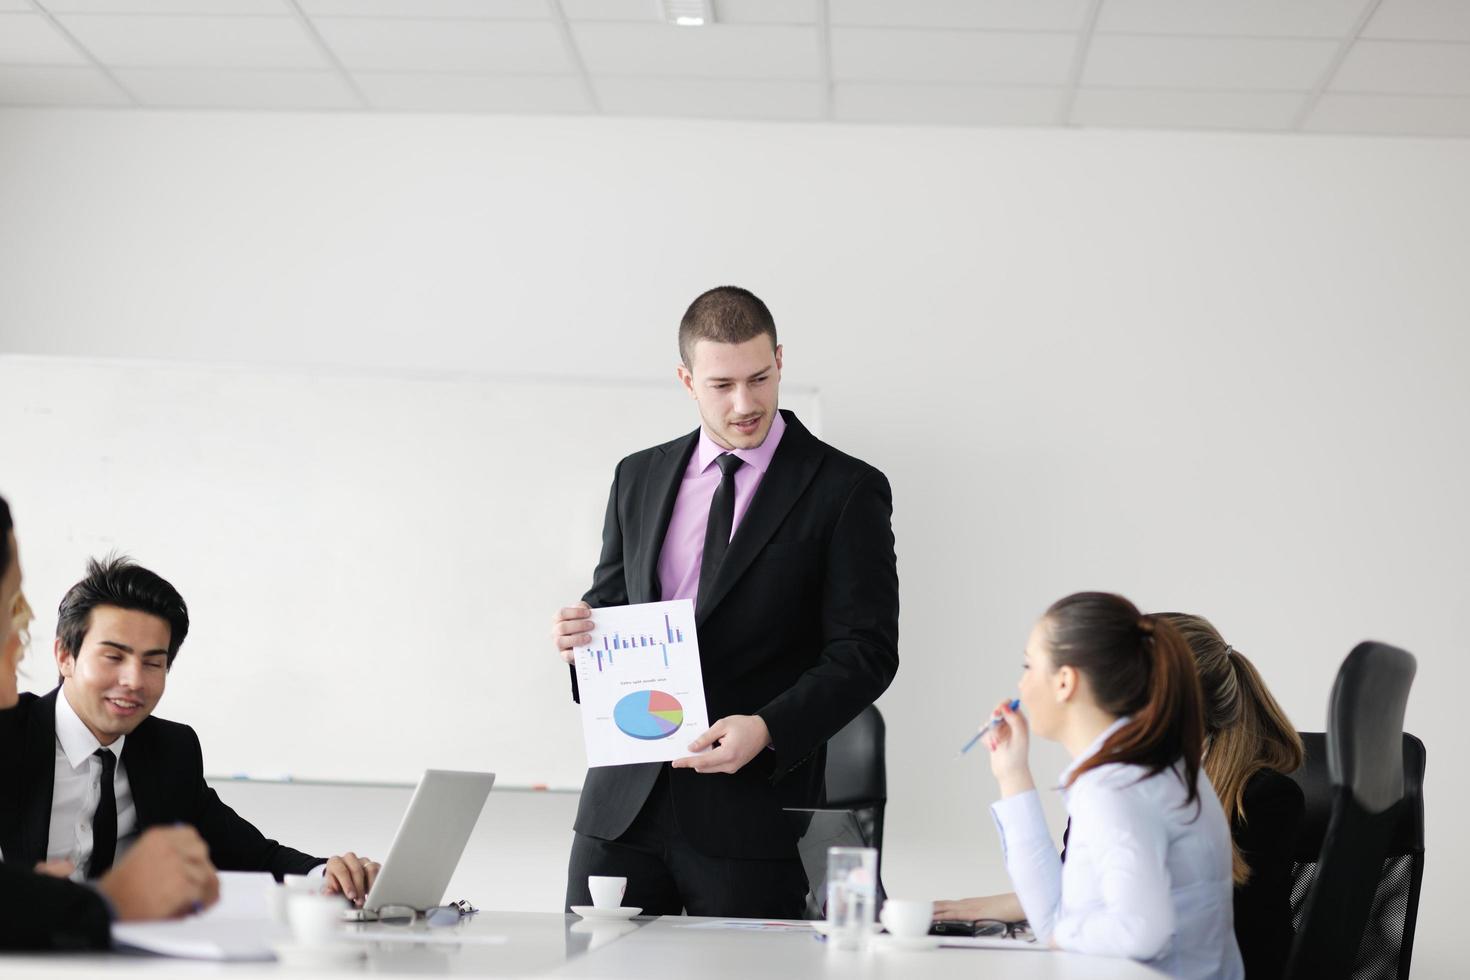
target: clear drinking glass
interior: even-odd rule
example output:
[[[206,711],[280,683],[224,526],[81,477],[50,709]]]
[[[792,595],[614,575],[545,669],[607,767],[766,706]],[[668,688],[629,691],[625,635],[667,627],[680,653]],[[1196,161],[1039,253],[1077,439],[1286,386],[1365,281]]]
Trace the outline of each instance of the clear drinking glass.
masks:
[[[876,849],[859,847],[830,847],[828,851],[826,887],[827,891],[827,919],[829,926],[828,942],[832,947],[840,949],[864,949],[868,945],[876,918],[876,896],[878,853]]]

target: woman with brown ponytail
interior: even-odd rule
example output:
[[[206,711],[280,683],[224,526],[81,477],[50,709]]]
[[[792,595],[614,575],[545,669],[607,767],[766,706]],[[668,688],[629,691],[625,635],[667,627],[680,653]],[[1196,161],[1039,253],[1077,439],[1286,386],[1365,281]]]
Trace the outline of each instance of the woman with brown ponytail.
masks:
[[[1188,613],[1159,614],[1178,629],[1193,653],[1203,687],[1205,750],[1203,766],[1232,824],[1235,929],[1248,980],[1276,980],[1281,977],[1293,938],[1290,901],[1293,848],[1300,830],[1305,805],[1301,788],[1286,775],[1301,766],[1305,752],[1296,730],[1262,680],[1253,664],[1225,640],[1208,620]]]
[[[1038,938],[1072,952],[1129,957],[1148,963],[1173,977],[1194,980],[1241,980],[1243,968],[1233,929],[1231,837],[1224,811],[1202,767],[1203,699],[1192,655],[1178,630],[1166,620],[1141,614],[1129,600],[1105,593],[1078,593],[1055,602],[1035,626],[1027,643],[1020,693],[1026,716],[999,705],[1002,721],[986,739],[1002,798],[992,806],[1016,895]],[[1066,864],[1062,863],[1048,830],[1027,758],[1031,730],[1063,745],[1074,759],[1058,780],[1071,820]]]

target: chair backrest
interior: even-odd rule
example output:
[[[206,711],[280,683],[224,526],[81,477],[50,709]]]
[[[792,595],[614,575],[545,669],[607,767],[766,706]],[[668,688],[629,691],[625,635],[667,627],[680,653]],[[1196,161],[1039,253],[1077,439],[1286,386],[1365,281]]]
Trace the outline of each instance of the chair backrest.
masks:
[[[1296,937],[1286,975],[1291,978],[1340,977],[1367,980],[1407,977],[1423,866],[1423,819],[1422,782],[1425,756],[1422,742],[1402,730],[1404,712],[1416,660],[1406,652],[1384,644],[1364,643],[1352,650],[1340,669],[1329,702],[1327,733],[1303,733],[1307,761],[1293,776],[1304,791],[1306,812],[1297,851],[1292,900]]]
[[[798,838],[798,849],[809,879],[806,918],[824,919],[827,848],[834,844],[853,846],[853,827],[864,845],[879,849],[878,904],[887,899],[881,881],[882,842],[886,796],[885,722],[878,708],[870,705],[828,741],[826,749],[825,796],[821,811],[789,810]]]
[[[869,705],[828,742],[825,775],[825,806],[829,808],[847,808],[853,811],[870,845],[882,849],[883,819],[887,796],[885,747],[886,727],[882,714],[876,706]]]

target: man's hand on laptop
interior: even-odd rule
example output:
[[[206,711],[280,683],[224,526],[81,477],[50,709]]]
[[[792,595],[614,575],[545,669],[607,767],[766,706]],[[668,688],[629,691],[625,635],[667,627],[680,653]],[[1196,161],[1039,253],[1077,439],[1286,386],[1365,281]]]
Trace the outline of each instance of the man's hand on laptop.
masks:
[[[349,851],[341,855],[331,857],[326,864],[323,875],[325,894],[342,894],[357,907],[361,907],[381,867],[378,863]]]

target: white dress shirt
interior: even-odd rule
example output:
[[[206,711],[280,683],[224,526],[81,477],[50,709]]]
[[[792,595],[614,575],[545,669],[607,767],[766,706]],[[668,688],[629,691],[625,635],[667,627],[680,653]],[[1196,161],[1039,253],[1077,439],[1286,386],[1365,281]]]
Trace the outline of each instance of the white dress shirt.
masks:
[[[1221,805],[1202,768],[1197,779],[1199,806],[1188,804],[1180,767],[1146,778],[1146,768],[1111,763],[1085,772],[1063,794],[1072,825],[1064,864],[1050,836],[1036,789],[1000,800],[992,805],[1012,883],[1038,940],[1053,940],[1062,949],[1079,953],[1128,957],[1148,963],[1173,977],[1191,980],[1242,980],[1244,971],[1234,934],[1231,836]],[[1122,717],[1107,729],[1061,774],[1060,785],[1128,719]]]
[[[71,859],[75,865],[72,880],[85,881],[87,864],[93,851],[93,818],[100,799],[102,761],[93,755],[102,745],[79,718],[62,690],[56,698],[56,750],[47,856],[48,861]],[[124,735],[107,747],[117,758],[113,781],[117,815],[117,843],[114,862],[121,859],[137,834],[137,815],[122,755],[125,739]]]

